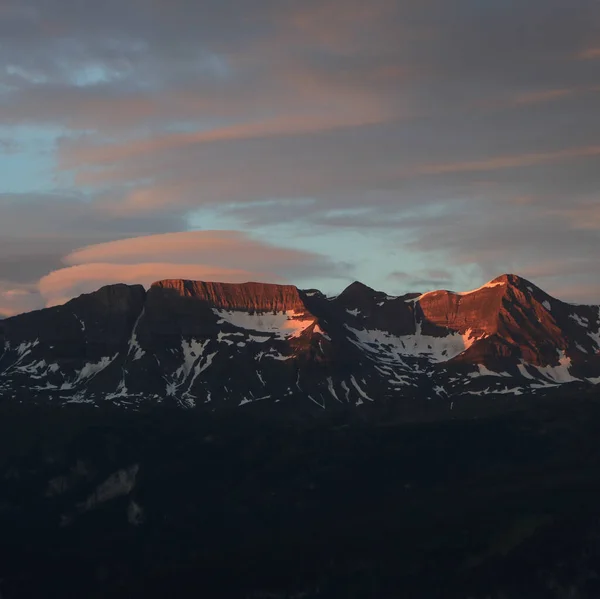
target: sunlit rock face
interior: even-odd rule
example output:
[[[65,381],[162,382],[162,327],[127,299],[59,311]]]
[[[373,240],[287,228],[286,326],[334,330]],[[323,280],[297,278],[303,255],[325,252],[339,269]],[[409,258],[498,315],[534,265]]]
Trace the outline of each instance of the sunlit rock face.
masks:
[[[571,306],[553,298],[531,283],[514,275],[502,275],[478,289],[463,293],[456,293],[448,291],[437,291],[425,294],[416,300],[426,322],[423,330],[427,330],[428,323],[462,333],[468,332],[479,343],[469,346],[459,359],[466,362],[475,362],[491,358],[521,358],[526,362],[541,366],[558,363],[560,352],[579,347],[591,356],[597,351],[592,334],[581,335],[577,322],[579,312],[587,314],[586,321],[597,323],[596,308],[585,306]],[[580,342],[572,341],[578,336]]]
[[[221,283],[181,280],[165,280],[154,283],[151,287],[150,294],[156,295],[163,290],[169,290],[175,292],[178,296],[191,298],[204,302],[214,308],[229,310],[239,310],[265,312],[269,311],[282,312],[291,310],[298,311],[303,311],[304,307],[299,291],[295,286],[258,283],[251,282],[242,284]]]
[[[464,293],[456,293],[444,290],[436,291],[425,294],[416,300],[425,320],[424,327],[426,331],[429,323],[463,333],[471,329],[478,337],[484,334],[491,335],[498,331],[499,317],[507,287],[507,282],[500,280],[495,280],[477,290]]]
[[[0,321],[0,393],[4,397],[21,401],[112,403],[130,407],[146,402],[172,402],[183,407],[235,408],[255,403],[301,405],[326,409],[345,404],[357,405],[422,397],[452,399],[466,395],[545,393],[562,384],[593,385],[600,383],[600,309],[596,306],[574,306],[557,300],[529,282],[514,275],[502,275],[476,290],[459,293],[445,290],[394,297],[355,282],[336,297],[329,298],[317,290],[300,290],[294,286],[257,283],[231,284],[181,280],[158,281],[146,292],[141,286],[113,285],[75,299],[66,304]]]

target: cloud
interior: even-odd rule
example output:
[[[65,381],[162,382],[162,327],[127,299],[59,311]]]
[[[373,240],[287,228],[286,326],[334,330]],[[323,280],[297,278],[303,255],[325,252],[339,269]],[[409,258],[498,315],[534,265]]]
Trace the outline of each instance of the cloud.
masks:
[[[32,283],[48,272],[61,266],[62,257],[79,247],[104,241],[180,229],[186,225],[181,215],[163,214],[158,218],[144,218],[139,215],[132,219],[115,219],[98,210],[98,199],[92,195],[58,190],[54,192],[0,194],[0,280],[9,280],[21,283]]]
[[[387,275],[387,280],[400,284],[401,288],[407,292],[424,291],[441,288],[452,284],[453,278],[452,273],[439,269],[422,269],[424,270],[414,272],[398,271],[394,271]]]
[[[153,2],[109,0],[89,4],[83,12],[77,0],[3,0],[0,21],[0,140],[0,152],[19,146],[10,167],[17,173],[16,193],[0,198],[0,279],[25,285],[54,270],[91,256],[97,262],[126,266],[137,243],[83,250],[75,249],[135,237],[186,231],[192,218],[206,227],[246,230],[250,239],[272,239],[283,227],[298,246],[319,247],[324,256],[339,254],[351,232],[399,248],[397,257],[381,256],[381,267],[362,273],[385,285],[388,272],[445,269],[474,276],[530,268],[553,256],[560,276],[583,288],[568,264],[597,247],[600,121],[597,68],[599,1],[581,0],[575,10],[563,0],[533,0],[521,3],[426,0],[415,2],[400,0],[307,0],[303,3],[274,0],[202,0],[157,0]],[[324,260],[306,259],[305,266],[289,267],[291,277],[305,277],[311,268],[322,278],[335,271]],[[200,264],[256,272],[252,259],[245,265],[226,260],[216,265],[197,244],[191,252]],[[157,241],[147,242],[143,263],[164,264]],[[31,132],[47,137],[43,150],[47,169],[38,168],[41,151]],[[169,263],[185,264],[185,253],[169,249]],[[376,244],[365,245],[365,264],[373,264]],[[421,275],[423,282],[441,281],[440,277]]]
[[[552,212],[564,218],[570,223],[572,228],[576,230],[588,230],[596,232],[600,232],[600,198],[595,198],[584,202],[575,202],[569,206],[553,208]]]
[[[277,271],[279,276],[291,276],[306,275],[308,271],[333,270],[333,265],[322,256],[316,253],[280,247],[261,241],[256,240],[239,231],[189,231],[136,237],[88,246],[74,251],[64,257],[63,262],[69,265],[77,265],[98,263],[131,264],[163,262],[184,265],[210,264],[211,268],[236,268],[256,271],[259,264],[264,272]]]
[[[6,138],[0,138],[0,154],[12,154],[19,150],[19,144],[14,139]]]
[[[516,104],[533,104],[556,100],[561,98],[565,98],[579,91],[578,89],[559,89],[539,90],[522,93],[517,95],[514,100]]]
[[[42,307],[40,295],[34,285],[22,285],[9,281],[0,281],[0,318],[6,318],[24,312],[30,311]]]
[[[279,278],[270,273],[248,271],[240,269],[217,268],[206,265],[163,263],[149,263],[130,264],[96,263],[79,265],[56,270],[41,278],[39,284],[39,289],[47,307],[61,304],[83,293],[90,293],[105,285],[118,283],[141,284],[147,287],[153,282],[163,279],[184,279],[241,283],[254,280],[270,282],[282,282]]]
[[[295,115],[253,122],[249,122],[196,132],[171,134],[143,140],[136,140],[120,144],[90,145],[86,146],[75,144],[70,149],[67,145],[61,157],[62,168],[75,168],[80,166],[109,164],[124,160],[129,160],[154,153],[184,148],[188,146],[213,142],[242,140],[247,139],[291,135],[301,135],[347,127],[357,127],[386,121],[389,115],[375,107],[371,110],[355,110],[338,105],[333,112],[325,111],[321,114]]]
[[[465,272],[451,267],[447,270],[440,268],[429,268],[425,265],[421,264],[413,264],[411,270],[398,270],[390,272],[386,277],[386,281],[388,285],[388,290],[395,294],[402,295],[408,293],[424,293],[431,290],[448,289],[456,289],[469,288],[470,283],[469,278],[464,276]]]
[[[455,163],[426,165],[419,168],[413,174],[430,174],[435,175],[439,174],[469,172],[489,171],[524,167],[547,164],[578,158],[584,158],[600,156],[600,145],[566,149],[540,153],[530,153],[508,156],[500,156],[485,160]]]
[[[600,58],[600,47],[590,47],[585,50],[579,54],[579,58],[583,60],[592,60]]]
[[[561,299],[600,304],[600,264],[592,258],[597,254],[598,240],[598,229],[578,227],[576,221],[569,223],[562,211],[557,211],[551,199],[535,198],[516,206],[512,199],[497,191],[486,199],[470,199],[456,205],[447,213],[431,214],[406,220],[404,226],[410,234],[410,240],[402,244],[407,250],[429,255],[431,260],[443,260],[455,269],[475,268],[478,281],[484,282],[504,272],[512,272],[530,278],[543,289]],[[562,296],[566,287],[570,289],[568,296]],[[560,196],[553,201],[563,201]]]
[[[600,304],[600,284],[583,280],[575,284],[564,285],[564,282],[556,281],[552,288],[552,294],[556,297],[564,301],[576,304],[596,305]]]
[[[69,253],[62,261],[69,266],[54,270],[40,279],[38,287],[46,306],[60,304],[82,293],[89,293],[104,285],[122,282],[148,285],[157,280],[171,278],[232,282],[258,281],[279,283],[288,282],[296,283],[308,274],[336,276],[336,270],[344,270],[317,253],[280,247],[261,241],[255,240],[238,231],[192,231],[131,238],[87,246]]]

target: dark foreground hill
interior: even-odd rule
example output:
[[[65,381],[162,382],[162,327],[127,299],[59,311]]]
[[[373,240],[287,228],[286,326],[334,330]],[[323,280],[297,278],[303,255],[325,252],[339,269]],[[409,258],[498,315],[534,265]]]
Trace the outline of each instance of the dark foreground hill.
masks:
[[[201,412],[159,407],[137,411],[80,405],[63,408],[2,404],[0,411],[0,587],[3,598],[198,597],[225,598],[353,598],[594,599],[600,596],[600,441],[600,401],[594,396],[530,400],[492,417],[410,422],[352,409],[278,418],[270,410]]]

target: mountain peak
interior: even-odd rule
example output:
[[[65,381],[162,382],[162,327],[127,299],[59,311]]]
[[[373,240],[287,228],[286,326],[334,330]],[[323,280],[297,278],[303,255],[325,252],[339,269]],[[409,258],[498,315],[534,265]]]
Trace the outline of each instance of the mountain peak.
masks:
[[[354,281],[339,294],[338,299],[345,301],[358,302],[371,299],[380,293],[359,281]]]
[[[487,285],[502,283],[506,284],[509,286],[518,288],[522,290],[528,288],[533,289],[535,286],[531,282],[524,278],[518,275],[509,273],[506,273],[501,275],[490,281]]]

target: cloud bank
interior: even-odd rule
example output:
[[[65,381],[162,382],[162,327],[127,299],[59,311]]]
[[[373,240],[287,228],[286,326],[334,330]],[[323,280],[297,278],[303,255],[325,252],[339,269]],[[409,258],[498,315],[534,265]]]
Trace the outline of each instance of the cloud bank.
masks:
[[[0,156],[5,166],[0,194],[0,280],[8,292],[34,285],[43,277],[64,278],[67,297],[69,277],[83,277],[84,264],[112,264],[114,276],[132,277],[137,264],[192,265],[183,236],[167,261],[159,248],[174,247],[174,238],[140,243],[127,239],[186,233],[192,229],[237,230],[243,237],[324,257],[310,263],[315,275],[300,267],[268,265],[255,247],[241,253],[202,255],[201,267],[284,276],[307,285],[336,284],[327,263],[351,263],[356,277],[375,287],[403,293],[413,282],[425,285],[443,281],[427,272],[448,272],[447,286],[472,288],[502,272],[531,273],[537,284],[574,301],[600,302],[600,262],[594,259],[600,248],[600,83],[600,3],[596,0],[532,0],[520,3],[431,0],[308,0],[304,2],[209,0],[110,0],[82,5],[76,0],[6,0],[0,4]],[[202,251],[194,244],[190,257]]]
[[[56,269],[41,277],[36,285],[0,285],[0,316],[9,316],[41,307],[61,304],[83,293],[89,293],[105,285],[120,283],[149,285],[157,280],[171,278],[227,282],[242,282],[255,281],[279,283],[288,283],[308,272],[320,272],[332,277],[338,276],[343,269],[320,254],[286,248],[255,240],[237,231],[193,231],[130,238],[87,246],[73,251],[62,258],[65,267]]]

